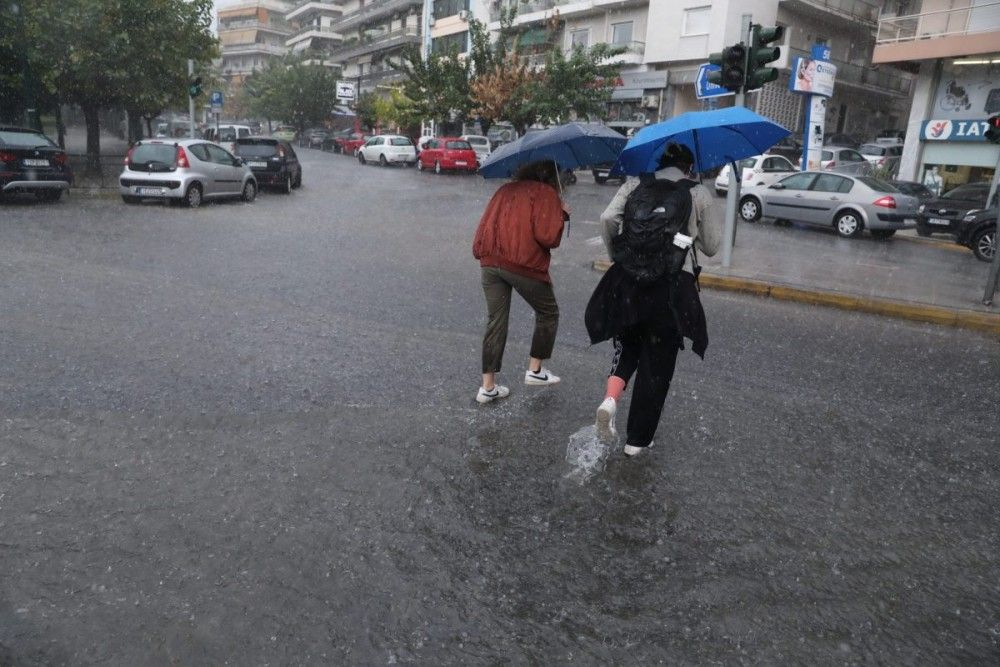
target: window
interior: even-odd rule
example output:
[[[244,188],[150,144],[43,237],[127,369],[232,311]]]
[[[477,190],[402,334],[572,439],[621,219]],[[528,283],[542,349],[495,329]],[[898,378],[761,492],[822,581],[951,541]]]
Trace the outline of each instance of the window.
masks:
[[[775,172],[794,171],[794,168],[788,160],[782,157],[771,157],[764,160],[763,165],[763,170],[766,172]]]
[[[233,162],[233,157],[225,150],[217,146],[211,144],[207,144],[206,149],[208,152],[210,161],[217,164],[232,166]]]
[[[813,191],[834,193],[841,192],[848,192],[854,184],[850,180],[842,177],[828,174],[822,174],[817,177],[812,189]]]
[[[631,21],[612,24],[612,44],[619,45],[624,45],[630,43],[632,40],[632,36],[633,22]]]
[[[703,6],[685,9],[684,14],[682,30],[682,36],[709,34],[710,30],[710,20],[711,6]]]
[[[206,149],[207,144],[198,144],[189,146],[188,150],[198,159],[202,161],[209,161],[208,153]]]
[[[580,47],[585,49],[589,47],[589,29],[580,29],[571,31],[571,47],[573,48]]]
[[[468,50],[467,43],[468,32],[466,31],[432,39],[431,49],[432,53],[446,54],[450,52],[464,53]]]
[[[456,15],[461,11],[470,9],[468,0],[435,0],[433,4],[433,15],[435,19],[439,19],[451,16]]]
[[[779,182],[787,189],[794,190],[806,190],[816,175],[803,172],[786,178]]]
[[[413,146],[412,141],[407,137],[397,136],[390,139],[388,143],[393,146]]]

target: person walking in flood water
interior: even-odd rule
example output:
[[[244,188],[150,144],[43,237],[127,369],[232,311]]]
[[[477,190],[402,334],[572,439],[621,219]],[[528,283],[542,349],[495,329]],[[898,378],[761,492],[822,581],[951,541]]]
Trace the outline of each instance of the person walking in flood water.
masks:
[[[507,337],[512,290],[517,292],[535,311],[535,323],[528,366],[524,378],[525,384],[540,386],[555,384],[561,380],[542,364],[552,356],[558,326],[559,312],[549,271],[551,249],[558,247],[570,209],[560,198],[557,168],[551,160],[521,165],[511,181],[498,189],[489,202],[477,228],[473,245],[473,255],[481,263],[481,278],[488,314],[482,349],[482,383],[475,398],[481,404],[509,396],[509,388],[496,383],[496,374],[500,371]]]
[[[686,336],[692,341],[692,350],[703,358],[708,342],[706,323],[696,284],[698,250],[711,257],[718,249],[722,235],[722,223],[711,215],[711,196],[706,188],[690,178],[694,160],[691,150],[681,144],[669,144],[660,160],[658,172],[627,180],[602,215],[603,240],[614,263],[595,289],[587,308],[585,320],[592,344],[613,338],[614,352],[604,398],[597,410],[596,423],[599,436],[607,442],[615,436],[616,405],[634,373],[636,378],[627,424],[625,455],[632,457],[651,447],[675,368],[676,358]]]

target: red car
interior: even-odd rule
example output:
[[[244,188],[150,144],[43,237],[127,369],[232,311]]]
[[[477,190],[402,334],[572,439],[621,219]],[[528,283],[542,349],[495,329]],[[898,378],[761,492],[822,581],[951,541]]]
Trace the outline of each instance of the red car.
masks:
[[[439,137],[428,141],[420,152],[418,157],[417,166],[418,170],[433,169],[439,174],[446,170],[463,170],[473,172],[477,170],[479,166],[476,154],[470,143],[457,137]]]
[[[353,156],[355,151],[369,139],[369,135],[361,133],[353,133],[345,137],[338,137],[335,141],[335,151],[343,154]]]

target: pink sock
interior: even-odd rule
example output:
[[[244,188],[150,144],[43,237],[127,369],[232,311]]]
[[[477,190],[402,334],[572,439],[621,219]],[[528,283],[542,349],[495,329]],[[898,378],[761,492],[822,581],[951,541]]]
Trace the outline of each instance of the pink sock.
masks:
[[[606,398],[608,397],[612,398],[617,402],[619,399],[626,386],[626,382],[622,379],[613,375],[608,378],[606,392]]]

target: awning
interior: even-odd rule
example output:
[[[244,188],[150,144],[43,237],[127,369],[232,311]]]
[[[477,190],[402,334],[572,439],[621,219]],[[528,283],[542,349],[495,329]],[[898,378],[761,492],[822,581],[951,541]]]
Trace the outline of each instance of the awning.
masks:
[[[637,89],[617,88],[612,90],[611,100],[616,101],[639,99],[643,98],[643,89]]]

